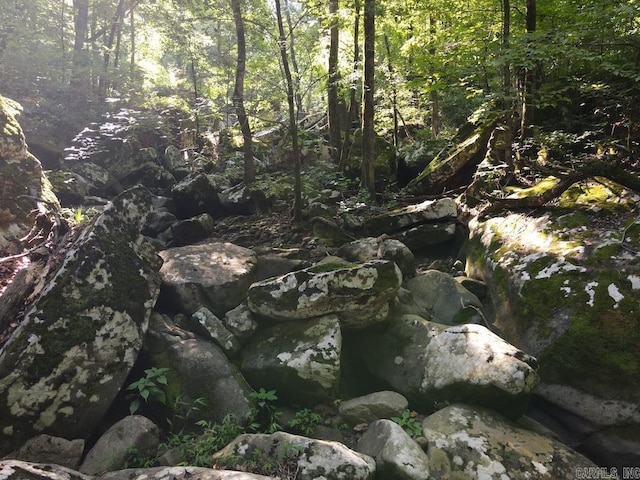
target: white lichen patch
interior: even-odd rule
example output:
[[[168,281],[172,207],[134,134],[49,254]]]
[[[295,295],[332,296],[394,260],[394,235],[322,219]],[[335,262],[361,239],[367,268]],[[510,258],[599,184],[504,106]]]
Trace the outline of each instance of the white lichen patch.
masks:
[[[90,285],[92,290],[102,290],[113,287],[112,276],[109,271],[105,268],[106,264],[105,259],[99,259],[89,273],[86,278],[86,282]]]
[[[292,290],[295,290],[298,286],[298,280],[294,274],[289,274],[282,277],[280,282],[276,282],[277,288],[271,291],[270,293],[273,298],[280,299],[286,293]]]
[[[607,289],[609,295],[614,301],[615,302],[613,308],[615,309],[619,308],[619,302],[623,300],[625,296],[621,294],[616,284],[610,284]]]
[[[549,278],[553,275],[561,273],[570,272],[578,272],[582,273],[586,272],[586,268],[575,265],[567,261],[561,256],[556,262],[544,268],[536,275],[535,279],[542,279]]]
[[[595,302],[595,289],[598,285],[598,281],[591,281],[593,282],[588,282],[585,286],[585,291],[589,297],[589,300],[587,301],[587,305],[591,307],[593,307]]]
[[[635,275],[629,275],[627,278],[631,284],[631,289],[636,290],[640,289],[640,277]]]

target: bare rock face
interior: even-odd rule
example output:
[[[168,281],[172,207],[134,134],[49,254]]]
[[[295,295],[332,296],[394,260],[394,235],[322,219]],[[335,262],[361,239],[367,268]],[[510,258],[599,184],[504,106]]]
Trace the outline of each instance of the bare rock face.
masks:
[[[236,307],[244,300],[247,290],[255,278],[258,261],[256,255],[252,250],[229,243],[213,242],[173,248],[158,252],[164,261],[160,272],[166,299],[181,311],[190,315],[202,307],[205,307],[218,316],[222,316],[228,311]]]
[[[387,331],[366,333],[359,342],[360,356],[371,373],[389,383],[393,388],[426,411],[431,410],[436,403],[462,400],[491,406],[513,416],[521,414],[538,379],[536,359],[509,344],[483,326],[471,324],[450,327],[427,321],[416,315],[404,315],[392,322]]]
[[[426,223],[454,218],[457,216],[457,207],[455,201],[449,197],[436,200],[428,200],[419,204],[409,206],[369,218],[365,221],[364,228],[367,233],[372,236],[380,235],[385,233],[390,234]]]
[[[43,173],[41,164],[33,155],[28,152],[25,137],[22,129],[16,119],[21,110],[19,104],[0,95],[0,249],[4,248],[13,240],[25,236],[34,224],[36,216],[31,213],[37,202],[42,201],[49,204],[49,208],[59,207],[58,201],[50,189],[50,185]]]
[[[139,231],[150,208],[150,194],[145,188],[134,188],[116,197],[70,247],[60,267],[28,310],[22,323],[0,351],[0,416],[3,420],[0,432],[0,454],[10,451],[32,436],[42,433],[69,438],[86,438],[90,436],[122,386],[137,357],[147,329],[150,312],[156,301],[160,283],[157,271],[160,266],[158,257]]]

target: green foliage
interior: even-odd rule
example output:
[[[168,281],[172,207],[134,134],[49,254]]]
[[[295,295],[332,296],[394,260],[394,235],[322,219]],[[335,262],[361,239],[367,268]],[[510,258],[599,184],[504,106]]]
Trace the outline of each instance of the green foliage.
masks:
[[[125,397],[130,400],[130,414],[136,414],[144,404],[156,403],[162,405],[166,405],[167,399],[166,393],[167,381],[166,373],[170,370],[167,368],[162,368],[152,367],[145,370],[145,375],[136,381],[128,385],[126,389],[129,393]]]
[[[251,398],[256,401],[256,410],[254,413],[254,419],[258,424],[260,430],[269,433],[273,433],[282,429],[280,422],[280,414],[275,407],[275,403],[278,399],[275,390],[266,391],[263,387],[257,391],[251,392],[250,397]]]
[[[407,409],[405,409],[399,417],[390,417],[391,420],[396,423],[404,429],[407,434],[413,438],[422,436],[422,432],[423,430],[421,422],[417,419],[415,414]]]
[[[307,408],[304,408],[296,413],[294,418],[289,422],[289,426],[295,431],[303,435],[310,436],[313,432],[315,427],[320,424],[322,419],[320,415]]]
[[[238,456],[238,455],[225,458],[222,466],[233,469],[284,480],[296,480],[299,468],[298,461],[301,451],[299,446],[287,444],[282,451],[275,454],[258,449],[254,449],[249,457]]]

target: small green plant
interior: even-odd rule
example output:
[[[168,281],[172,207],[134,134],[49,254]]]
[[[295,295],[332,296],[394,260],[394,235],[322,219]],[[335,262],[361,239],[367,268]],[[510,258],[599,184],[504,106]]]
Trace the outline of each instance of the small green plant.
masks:
[[[171,418],[167,418],[166,421],[170,431],[179,435],[183,433],[185,429],[189,424],[193,414],[199,411],[207,406],[206,400],[202,397],[197,398],[190,403],[184,401],[182,397],[178,396],[174,401],[171,410],[174,414]]]
[[[391,417],[390,419],[396,423],[403,428],[408,435],[414,438],[422,436],[422,432],[423,430],[421,422],[417,419],[415,414],[407,409],[405,409],[399,417]]]
[[[167,385],[167,379],[166,374],[169,368],[162,368],[152,367],[145,370],[145,375],[136,381],[131,383],[126,389],[128,392],[127,397],[130,401],[129,409],[131,414],[135,414],[144,404],[157,403],[163,405],[167,402],[165,389]]]
[[[74,212],[74,220],[75,224],[79,225],[83,223],[85,219],[84,213],[82,207],[78,207]]]
[[[279,422],[280,417],[280,413],[276,411],[274,403],[278,400],[275,390],[266,391],[263,387],[259,390],[251,393],[249,397],[255,400],[257,408],[254,417],[255,421],[259,425],[259,429],[267,433],[273,433],[282,429],[282,427]]]
[[[307,408],[297,411],[294,418],[289,422],[289,426],[295,431],[303,435],[311,435],[315,427],[320,424],[322,419],[320,415]]]

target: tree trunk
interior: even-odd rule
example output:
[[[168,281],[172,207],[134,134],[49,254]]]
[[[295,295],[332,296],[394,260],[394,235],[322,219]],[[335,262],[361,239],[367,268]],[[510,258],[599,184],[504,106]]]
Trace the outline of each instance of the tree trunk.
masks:
[[[125,13],[125,0],[119,0],[116,10],[112,18],[110,26],[109,33],[106,44],[104,45],[103,66],[103,70],[102,75],[99,80],[99,100],[105,100],[110,83],[108,79],[109,73],[109,68],[111,60],[111,55],[114,48],[114,42],[122,19]]]
[[[537,64],[530,68],[526,66],[522,68],[520,83],[521,93],[520,91],[521,113],[520,136],[521,140],[525,139],[529,134],[528,130],[534,121],[534,101],[536,90],[535,78],[540,67]],[[526,21],[527,43],[531,45],[533,41],[532,35],[536,30],[537,17],[536,6],[536,0],[526,0]]]
[[[398,123],[397,91],[397,88],[394,77],[394,70],[393,66],[389,38],[385,33],[384,40],[387,56],[387,65],[392,93],[392,99],[391,97],[392,107],[393,137],[392,139],[394,147],[398,148],[399,121]]]
[[[510,47],[510,27],[511,23],[510,16],[510,0],[502,0],[503,4],[502,33],[503,37],[502,40],[502,47],[505,54],[507,53]],[[511,79],[510,64],[508,60],[506,60],[502,68],[502,83],[504,100],[503,98],[504,109],[509,109],[511,102]]]
[[[75,31],[73,57],[73,65],[70,83],[70,92],[73,98],[80,102],[86,101],[88,94],[88,89],[89,83],[87,70],[88,66],[87,52],[83,48],[88,35],[88,22],[89,0],[74,0],[73,4],[74,10],[74,25]]]
[[[439,105],[439,97],[437,89],[433,89],[430,94],[431,108],[431,126],[432,138],[436,140],[439,135],[440,128]],[[431,15],[429,20],[430,24],[430,33],[432,37],[436,37],[436,21],[433,15]],[[435,56],[436,52],[436,48],[431,48],[429,51],[430,55]]]
[[[364,68],[363,101],[364,106],[363,113],[363,153],[361,173],[361,186],[373,199],[375,196],[375,175],[374,171],[375,149],[374,112],[375,48],[375,0],[364,0]]]
[[[132,8],[130,12],[130,74],[132,85],[134,81],[135,70],[136,38],[135,20],[134,9]]]
[[[330,30],[330,44],[328,64],[328,86],[327,90],[328,108],[329,134],[329,142],[331,157],[336,164],[340,162],[342,146],[338,94],[339,73],[338,68],[339,30],[337,15],[339,4],[339,0],[329,0]]]
[[[290,6],[288,0],[285,0],[285,11],[290,41],[291,61],[291,66],[293,70],[294,77],[293,75],[294,96],[297,109],[297,116],[299,117],[304,112],[300,84],[300,73],[296,57],[294,28],[290,12]]]
[[[357,100],[356,92],[358,83],[354,80],[350,86],[349,105],[347,123],[345,131],[344,140],[341,153],[339,166],[341,170],[345,169],[346,163],[348,158],[351,145],[351,136],[352,124],[357,120],[359,125],[359,106]],[[360,69],[359,63],[360,59],[359,32],[361,7],[360,0],[354,0],[354,9],[355,13],[354,24],[354,30],[353,34],[354,42],[352,70],[353,77],[355,80]]]
[[[276,11],[279,35],[279,43],[281,56],[287,87],[287,95],[289,114],[289,127],[292,139],[293,154],[294,160],[294,220],[299,221],[302,219],[301,177],[301,168],[300,153],[298,141],[297,124],[293,83],[287,53],[287,43],[282,18],[280,0],[275,0]]]
[[[235,81],[235,85],[233,95],[233,102],[241,129],[243,137],[244,169],[244,181],[247,185],[255,181],[255,165],[253,157],[252,136],[251,130],[244,105],[244,78],[246,70],[246,48],[244,26],[240,4],[240,0],[231,0],[231,6],[233,11],[237,40],[237,63]]]

